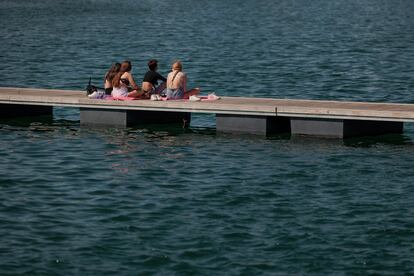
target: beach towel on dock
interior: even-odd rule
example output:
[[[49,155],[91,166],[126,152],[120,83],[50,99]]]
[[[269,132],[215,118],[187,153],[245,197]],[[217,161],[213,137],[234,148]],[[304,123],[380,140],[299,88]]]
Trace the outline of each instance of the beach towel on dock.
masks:
[[[139,100],[144,100],[144,99],[129,97],[118,97],[108,96],[103,99],[108,100],[123,101]]]
[[[220,99],[221,98],[217,96],[214,94],[210,94],[206,96],[198,96],[199,99],[200,97],[200,101],[215,101]],[[188,98],[184,99],[169,99],[166,97],[161,97],[161,100],[164,101],[175,101],[180,100],[189,101],[189,99]]]

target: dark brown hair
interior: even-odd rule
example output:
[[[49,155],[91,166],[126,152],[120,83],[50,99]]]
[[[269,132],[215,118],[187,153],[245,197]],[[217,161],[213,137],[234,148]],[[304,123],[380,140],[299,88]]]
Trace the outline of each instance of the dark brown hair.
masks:
[[[158,61],[154,59],[152,59],[148,62],[148,66],[151,71],[154,71],[156,69]]]
[[[120,85],[120,80],[122,76],[125,72],[130,72],[132,68],[131,62],[127,60],[122,63],[119,71],[115,76],[112,81],[112,85],[115,87],[119,87]]]
[[[105,75],[105,80],[107,80],[111,82],[112,82],[112,81],[116,74],[120,71],[121,65],[120,63],[114,63]]]

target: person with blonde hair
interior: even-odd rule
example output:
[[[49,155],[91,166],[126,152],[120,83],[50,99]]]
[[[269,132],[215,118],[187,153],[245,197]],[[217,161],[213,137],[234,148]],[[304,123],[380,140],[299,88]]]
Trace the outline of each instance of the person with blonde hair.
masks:
[[[144,94],[139,86],[135,82],[131,74],[132,66],[130,61],[124,61],[121,65],[119,72],[115,76],[112,81],[113,88],[112,93],[112,97],[128,97],[139,98],[143,96]],[[129,86],[133,89],[130,93],[129,91]]]
[[[181,61],[176,60],[172,65],[172,71],[168,74],[165,92],[167,99],[187,99],[191,97],[191,96],[195,96],[199,94],[200,90],[199,88],[195,88],[188,90],[186,86],[187,82],[187,76],[183,71],[183,67]]]

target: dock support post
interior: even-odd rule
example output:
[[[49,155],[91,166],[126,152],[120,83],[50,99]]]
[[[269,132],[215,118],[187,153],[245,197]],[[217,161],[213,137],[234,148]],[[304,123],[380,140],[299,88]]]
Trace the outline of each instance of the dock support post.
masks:
[[[13,104],[0,104],[0,118],[6,118],[27,117],[37,116],[48,115],[53,116],[53,107],[51,106],[28,105]]]
[[[393,133],[397,133],[399,134],[403,132],[403,122],[378,121],[358,120],[327,119],[304,118],[291,118],[291,133],[294,135],[308,135],[337,138],[345,138],[361,136],[372,136]]]
[[[290,123],[289,118],[270,116],[260,116],[242,115],[220,114],[216,114],[216,129],[218,132],[231,133],[241,133],[263,135],[267,135],[281,133],[290,133]]]
[[[81,125],[106,126],[123,127],[127,127],[140,124],[179,124],[188,127],[191,120],[191,113],[183,112],[166,112],[152,111],[130,110],[95,109],[93,108],[80,108],[80,121]]]

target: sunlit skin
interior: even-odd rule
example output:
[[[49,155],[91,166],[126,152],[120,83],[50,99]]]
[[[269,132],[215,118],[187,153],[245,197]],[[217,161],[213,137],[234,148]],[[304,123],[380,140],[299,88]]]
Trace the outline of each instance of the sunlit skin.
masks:
[[[187,82],[187,78],[186,75],[182,70],[182,65],[180,61],[177,61],[173,63],[172,68],[172,72],[169,73],[167,79],[167,87],[172,89],[176,89],[180,87],[182,87],[184,92],[184,98],[188,98],[193,95],[198,95],[200,92],[200,88],[194,88],[189,90],[188,91],[186,86]]]

